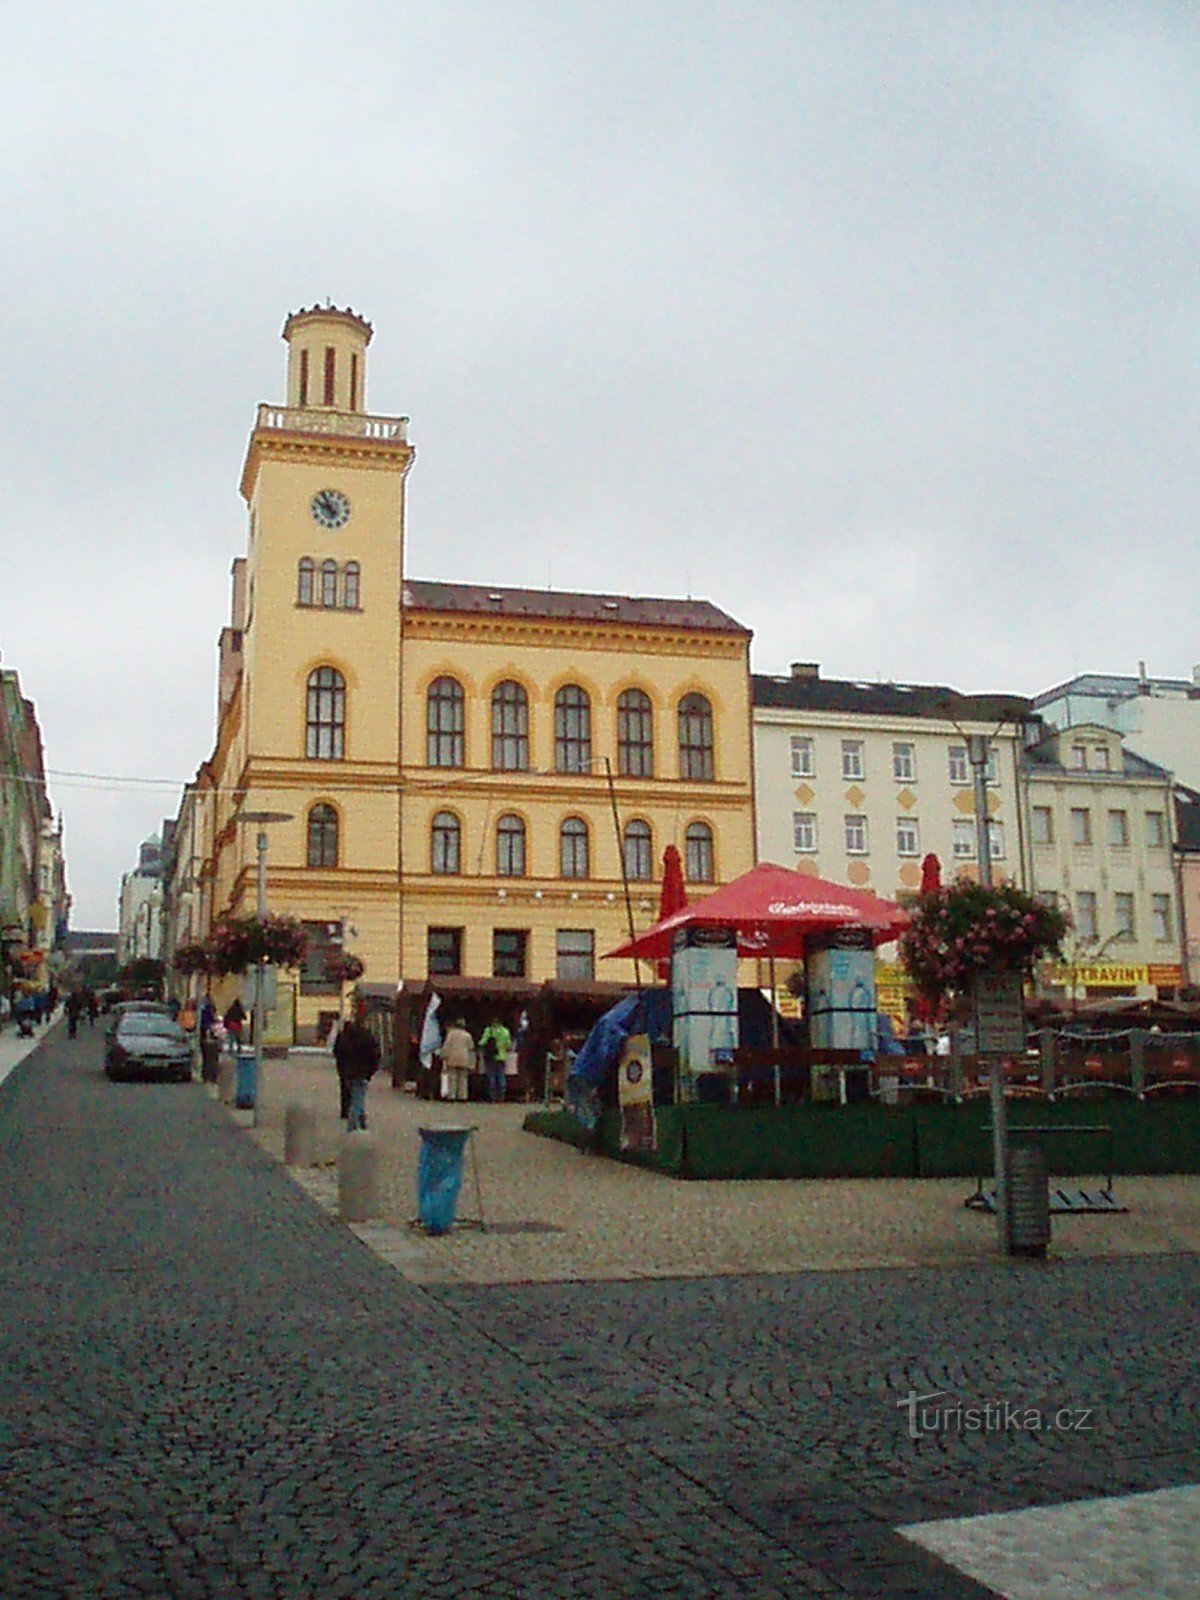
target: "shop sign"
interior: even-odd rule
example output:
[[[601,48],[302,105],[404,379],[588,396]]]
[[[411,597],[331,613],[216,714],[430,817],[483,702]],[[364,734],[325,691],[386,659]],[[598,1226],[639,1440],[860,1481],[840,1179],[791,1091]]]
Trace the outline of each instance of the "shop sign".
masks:
[[[1159,988],[1168,987],[1178,987],[1183,983],[1182,969],[1180,965],[1162,964],[1150,964],[1147,969],[1147,981]]]
[[[1090,988],[1128,989],[1147,984],[1152,981],[1149,975],[1150,969],[1144,965],[1123,965],[1112,963],[1103,963],[1091,965],[1074,965],[1063,963],[1049,965],[1042,970],[1043,981],[1051,985],[1067,988]]]
[[[1025,1030],[1023,984],[1020,972],[984,972],[976,974],[972,987],[978,1053],[983,1056],[1020,1054],[1025,1048]]]

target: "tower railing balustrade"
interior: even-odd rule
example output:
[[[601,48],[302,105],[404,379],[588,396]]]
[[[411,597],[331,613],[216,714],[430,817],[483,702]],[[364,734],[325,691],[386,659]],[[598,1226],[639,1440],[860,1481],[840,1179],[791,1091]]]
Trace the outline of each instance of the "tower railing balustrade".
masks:
[[[408,417],[393,417],[320,409],[287,407],[263,403],[258,406],[256,427],[260,430],[332,435],[342,437],[407,442]]]

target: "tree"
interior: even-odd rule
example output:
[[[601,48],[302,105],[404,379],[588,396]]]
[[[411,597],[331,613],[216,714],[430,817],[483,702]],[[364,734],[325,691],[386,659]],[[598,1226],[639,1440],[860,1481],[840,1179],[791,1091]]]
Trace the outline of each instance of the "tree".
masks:
[[[900,956],[921,997],[933,1015],[942,1012],[951,999],[966,992],[977,972],[1017,972],[1028,979],[1037,960],[1058,956],[1069,924],[1065,914],[1013,885],[989,887],[961,879],[920,896],[909,928],[900,940]]]

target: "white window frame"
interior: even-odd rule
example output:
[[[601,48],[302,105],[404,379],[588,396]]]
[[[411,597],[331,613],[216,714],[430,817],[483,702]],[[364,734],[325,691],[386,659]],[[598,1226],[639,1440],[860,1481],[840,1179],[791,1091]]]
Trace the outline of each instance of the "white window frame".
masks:
[[[842,777],[844,781],[865,781],[865,741],[858,739],[842,739],[841,744]]]
[[[1031,808],[1031,835],[1033,846],[1043,848],[1054,845],[1054,816],[1052,807],[1036,805]],[[1039,837],[1038,817],[1045,817],[1045,837]]]
[[[1077,891],[1075,897],[1075,921],[1080,939],[1093,940],[1098,936],[1097,897],[1095,891]]]
[[[960,819],[952,819],[952,859],[959,861],[974,860],[977,855],[977,828],[974,820]]]
[[[807,854],[816,854],[818,849],[817,813],[810,811],[799,811],[792,814],[793,834],[793,849],[796,853]]]
[[[869,853],[869,845],[868,822],[865,813],[844,814],[844,834],[846,854],[864,855]]]
[[[1108,811],[1108,821],[1109,847],[1116,849],[1128,849],[1130,845],[1130,835],[1128,811],[1111,807]]]
[[[902,857],[915,857],[920,855],[919,830],[919,820],[915,817],[897,817],[896,822],[896,840],[897,854]],[[906,842],[905,834],[911,835]]]
[[[1154,939],[1158,942],[1168,942],[1172,937],[1171,895],[1165,894],[1152,894],[1151,909],[1151,926]]]
[[[792,735],[790,741],[791,776],[795,778],[815,778],[815,746],[812,736]]]
[[[971,781],[971,774],[967,747],[963,745],[950,745],[948,749],[948,762],[949,782],[954,785],[968,785]]]
[[[1148,849],[1165,849],[1167,842],[1165,812],[1156,810],[1145,812],[1146,824],[1146,844]]]
[[[1005,859],[1006,855],[1005,823],[1001,820],[989,818],[988,829],[988,836],[990,856],[993,861]]]
[[[894,741],[892,747],[893,779],[898,782],[911,783],[916,781],[916,761],[915,744],[910,741]]]
[[[1091,807],[1071,807],[1069,814],[1070,842],[1074,848],[1090,848],[1093,843],[1093,835],[1091,821]],[[1081,837],[1077,837],[1077,819],[1082,819]]]

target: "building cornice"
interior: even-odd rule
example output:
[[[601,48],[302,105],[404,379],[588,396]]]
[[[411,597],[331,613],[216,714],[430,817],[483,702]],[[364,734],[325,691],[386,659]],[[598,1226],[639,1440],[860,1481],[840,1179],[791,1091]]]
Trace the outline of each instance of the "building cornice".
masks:
[[[260,468],[267,461],[291,464],[352,466],[407,474],[415,458],[416,448],[401,437],[391,438],[365,437],[323,432],[279,431],[256,426],[249,439],[239,487],[243,500],[250,504]]]
[[[644,625],[591,623],[567,618],[514,617],[510,615],[484,616],[419,610],[405,606],[402,610],[404,640],[418,642],[451,642],[460,644],[556,647],[577,650],[627,651],[660,656],[681,655],[740,661],[746,654],[745,636]]]

